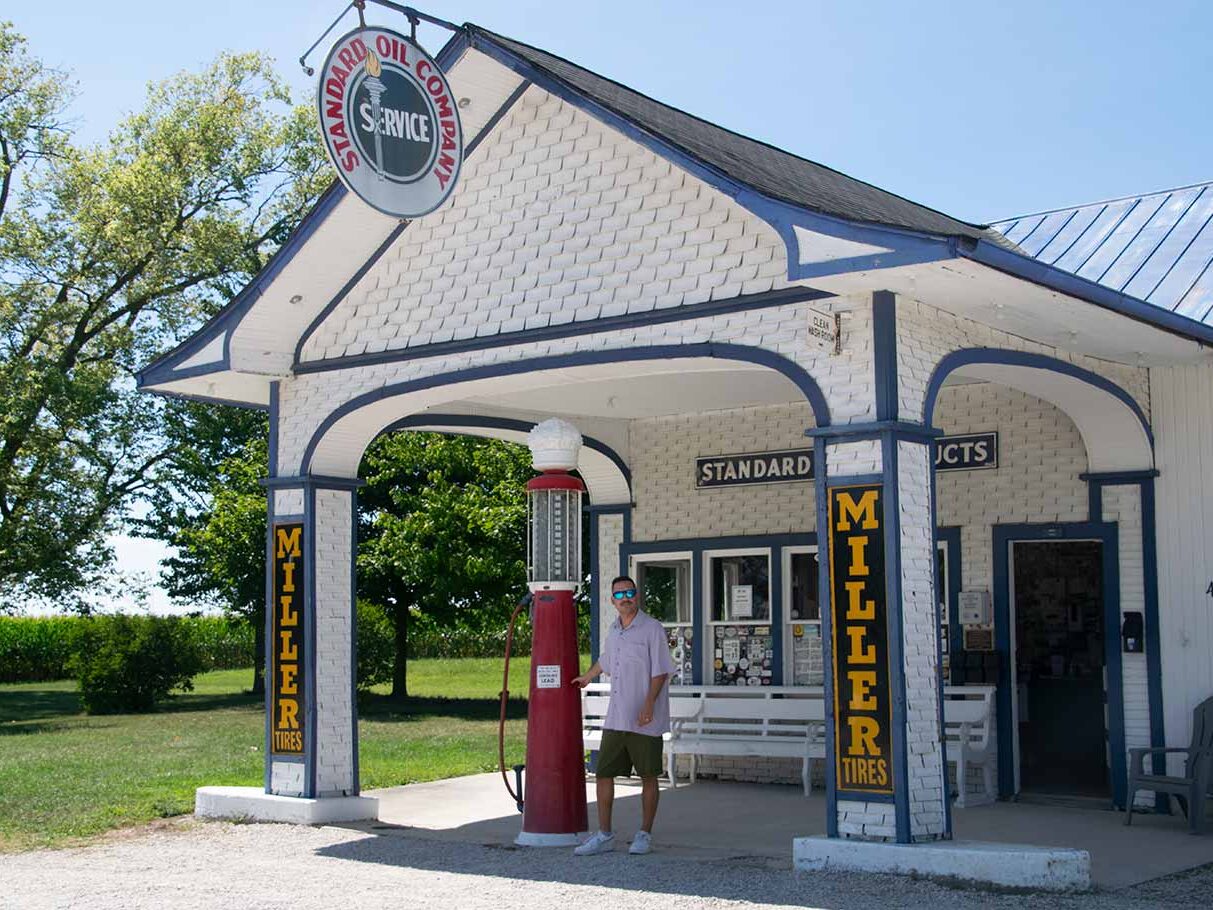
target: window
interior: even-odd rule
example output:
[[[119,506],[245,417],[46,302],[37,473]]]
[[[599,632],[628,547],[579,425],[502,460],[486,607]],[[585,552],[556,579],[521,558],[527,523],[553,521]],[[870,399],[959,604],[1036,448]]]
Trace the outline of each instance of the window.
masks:
[[[824,682],[824,672],[819,595],[819,567],[816,547],[785,548],[783,555],[785,614],[785,683],[791,685],[821,686]]]
[[[705,553],[709,593],[709,625],[710,683],[717,685],[771,685],[773,652],[772,607],[770,600],[770,552],[765,550]]]
[[[633,558],[632,571],[642,596],[642,607],[648,614],[662,623],[666,630],[667,638],[675,668],[670,681],[671,685],[691,684],[693,679],[693,659],[694,637],[691,582],[691,555],[669,554]]]

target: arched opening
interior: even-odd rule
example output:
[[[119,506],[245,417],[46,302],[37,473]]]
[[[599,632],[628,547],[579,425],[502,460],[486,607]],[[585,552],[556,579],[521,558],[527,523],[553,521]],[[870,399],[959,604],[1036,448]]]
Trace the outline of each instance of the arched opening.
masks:
[[[1043,355],[988,349],[969,349],[946,356],[935,369],[924,402],[924,420],[945,434],[937,445],[933,471],[941,599],[941,640],[948,683],[997,687],[999,794],[1122,801],[1126,747],[1151,743],[1148,719],[1125,713],[1125,704],[1147,701],[1148,669],[1144,654],[1121,654],[1120,631],[1126,613],[1143,611],[1142,511],[1138,487],[1100,485],[1153,471],[1151,428],[1140,405],[1122,387],[1090,371]],[[983,458],[962,456],[979,441]]]

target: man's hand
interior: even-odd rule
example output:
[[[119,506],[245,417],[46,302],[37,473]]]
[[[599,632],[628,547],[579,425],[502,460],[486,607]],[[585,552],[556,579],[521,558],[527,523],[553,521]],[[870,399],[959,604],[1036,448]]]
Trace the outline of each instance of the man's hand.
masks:
[[[639,712],[638,718],[638,722],[641,727],[647,725],[653,721],[654,706],[653,703],[646,701]]]

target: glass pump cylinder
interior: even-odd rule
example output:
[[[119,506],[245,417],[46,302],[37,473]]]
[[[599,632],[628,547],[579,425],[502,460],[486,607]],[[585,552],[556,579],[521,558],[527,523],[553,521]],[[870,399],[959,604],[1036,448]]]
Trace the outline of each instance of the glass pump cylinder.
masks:
[[[582,579],[582,530],[581,503],[584,487],[578,479],[560,471],[550,471],[528,482],[528,580],[532,588],[578,588]]]

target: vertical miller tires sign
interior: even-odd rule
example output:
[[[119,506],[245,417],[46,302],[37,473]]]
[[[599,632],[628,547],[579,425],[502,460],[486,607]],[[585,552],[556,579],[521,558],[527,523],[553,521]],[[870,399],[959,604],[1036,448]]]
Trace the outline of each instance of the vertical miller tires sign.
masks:
[[[305,738],[303,700],[305,688],[304,591],[305,569],[302,546],[304,529],[302,523],[273,524],[271,542],[273,596],[270,640],[268,644],[271,659],[269,684],[271,693],[270,752],[275,755],[303,755]]]
[[[836,789],[841,793],[893,795],[891,735],[892,726],[886,590],[882,484],[830,488],[828,501],[830,559]]]
[[[463,138],[457,103],[439,65],[409,38],[384,28],[366,27],[347,33],[330,51],[321,70],[318,97],[320,119],[326,147],[342,182],[366,203],[382,213],[399,218],[413,218],[430,213],[443,204],[455,186],[463,158]]]

